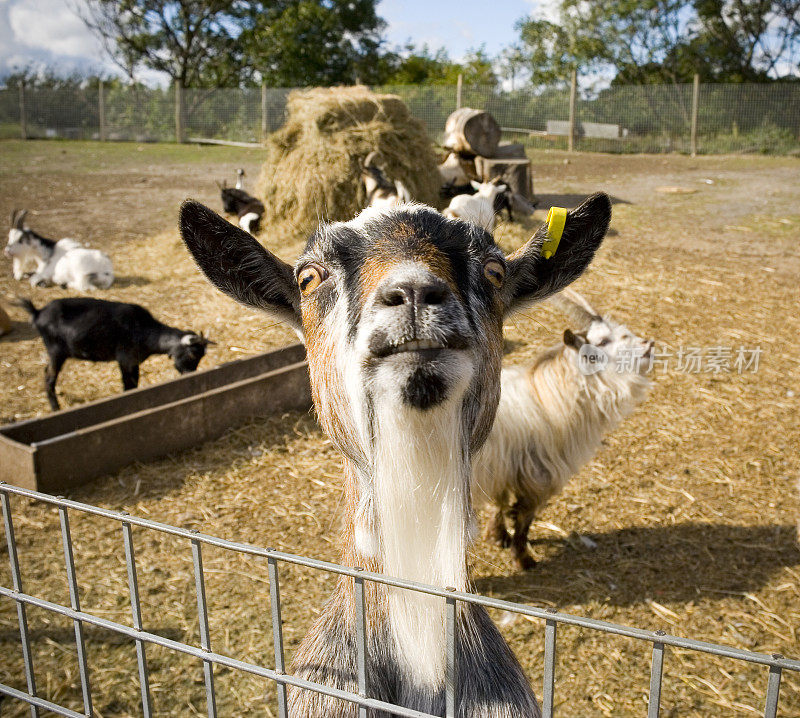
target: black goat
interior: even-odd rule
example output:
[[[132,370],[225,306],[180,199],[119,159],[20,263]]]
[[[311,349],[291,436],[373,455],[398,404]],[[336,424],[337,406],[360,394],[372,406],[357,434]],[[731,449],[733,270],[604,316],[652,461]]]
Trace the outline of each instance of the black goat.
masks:
[[[219,184],[223,209],[226,214],[232,214],[237,216],[239,226],[250,234],[254,234],[259,231],[261,219],[265,209],[263,203],[240,188],[230,188],[224,184]]]
[[[29,299],[18,299],[16,303],[30,314],[32,322],[42,338],[49,356],[49,362],[44,374],[47,394],[52,410],[60,409],[55,390],[56,381],[66,359],[73,358],[91,361],[116,361],[120,367],[124,390],[137,387],[139,379],[139,365],[152,354],[168,354],[181,374],[195,370],[211,342],[202,335],[170,327],[156,320],[149,311],[139,305],[88,298],[66,298],[53,301],[38,310]]]

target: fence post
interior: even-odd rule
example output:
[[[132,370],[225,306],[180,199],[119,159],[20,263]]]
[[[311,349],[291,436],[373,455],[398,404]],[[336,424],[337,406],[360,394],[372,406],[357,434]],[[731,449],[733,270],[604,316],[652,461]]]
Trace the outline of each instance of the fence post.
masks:
[[[19,88],[19,98],[20,120],[20,126],[21,138],[24,140],[28,139],[27,129],[26,114],[25,91],[25,82],[24,79],[20,81]]]
[[[575,130],[576,116],[575,118],[577,81],[577,73],[574,67],[571,72],[570,85],[569,112],[568,148],[569,153],[574,151]]]
[[[261,130],[262,142],[266,142],[268,130],[267,115],[267,86],[265,81],[262,81],[261,86]]]
[[[180,79],[175,79],[175,127],[176,143],[182,143],[185,141],[184,132],[184,89]]]
[[[698,117],[699,95],[699,74],[694,74],[693,85],[692,111],[691,120],[691,136],[690,140],[691,152],[691,156],[695,158],[697,151],[697,135]]]
[[[106,141],[106,136],[105,105],[104,98],[104,81],[101,79],[98,86],[98,101],[99,123],[99,137],[100,141]]]
[[[456,105],[456,109],[460,109],[462,105],[462,89],[463,77],[461,73],[459,73],[457,79],[457,86]]]

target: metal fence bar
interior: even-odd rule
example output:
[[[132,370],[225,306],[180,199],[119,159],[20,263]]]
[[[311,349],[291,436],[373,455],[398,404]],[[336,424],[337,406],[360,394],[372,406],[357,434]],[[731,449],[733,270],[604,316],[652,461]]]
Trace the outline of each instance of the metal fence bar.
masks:
[[[12,585],[15,593],[22,594],[22,582],[13,525],[9,495],[6,491],[0,491],[0,499],[2,506],[3,518],[12,576]],[[36,698],[36,684],[31,651],[26,609],[25,604],[18,600],[16,602],[27,688],[31,697]],[[31,703],[31,714],[33,718],[40,716],[37,704]]]
[[[285,664],[283,642],[278,566],[275,558],[270,556],[268,561],[269,584],[271,607],[271,612],[276,672],[281,675],[285,674]],[[277,683],[278,707],[279,718],[288,718],[287,688],[285,683]]]
[[[354,579],[356,644],[357,656],[357,678],[359,695],[366,698],[367,694],[367,653],[366,630],[366,607],[364,578],[357,574]],[[366,718],[367,714],[365,706],[359,706],[358,718]],[[363,571],[359,567],[357,571]]]
[[[0,695],[5,695],[27,703],[34,709],[41,708],[56,714],[70,718],[84,718],[83,714],[74,711],[44,699],[30,695],[4,684],[0,684]]]
[[[457,617],[457,606],[455,598],[447,597],[446,602],[446,674],[445,678],[446,718],[455,718],[457,709],[456,700],[457,683],[456,664],[456,639]],[[449,589],[451,591],[455,591],[454,587]]]
[[[134,631],[143,632],[141,610],[132,534],[131,523],[123,518],[122,524],[128,580]],[[152,705],[144,640],[136,637],[136,650],[142,700],[142,705],[144,718],[151,718],[152,712]],[[127,512],[123,512],[126,517]]]
[[[776,718],[777,712],[782,671],[780,667],[771,667],[769,673],[768,685],[765,703],[765,718]]]
[[[648,718],[659,718],[664,654],[664,643],[653,643],[650,685],[648,709]],[[663,633],[663,631],[658,631],[655,633]]]
[[[387,703],[378,699],[366,698],[353,693],[313,682],[286,674],[280,674],[273,670],[213,652],[206,652],[202,649],[142,630],[140,631],[125,625],[87,613],[75,611],[70,608],[27,594],[17,593],[0,585],[0,596],[10,598],[31,605],[129,637],[137,641],[158,645],[171,650],[281,683],[312,691],[379,711],[383,711],[404,718],[441,718],[428,713]]]
[[[195,579],[201,647],[205,650],[210,652],[211,648],[207,606],[203,568],[201,544],[193,539],[191,543]],[[207,711],[210,718],[216,718],[217,712],[214,685],[213,663],[203,660],[203,666],[204,682],[206,690]]]
[[[542,714],[543,718],[553,718],[554,714],[554,693],[555,673],[557,624],[555,620],[551,619],[547,619],[545,627],[545,645],[543,687],[543,697]]]
[[[69,590],[70,604],[74,610],[80,611],[80,604],[69,522],[68,509],[59,506],[59,511],[62,539]],[[82,623],[76,620],[74,624],[74,628],[78,662],[85,716],[89,718],[93,715],[91,692]]]
[[[597,630],[611,634],[700,652],[762,665],[800,672],[800,660],[773,657],[778,654],[764,654],[699,640],[669,635],[580,616],[573,615],[459,591],[449,592],[442,588],[352,568],[320,560],[224,539],[142,518],[127,515],[121,516],[119,512],[45,494],[0,482],[3,491],[33,499],[56,506],[63,506],[137,526],[153,529],[162,533],[196,540],[202,543],[249,555],[260,556],[320,570],[335,574],[361,578],[368,581],[444,598],[451,596],[460,601],[540,619]]]

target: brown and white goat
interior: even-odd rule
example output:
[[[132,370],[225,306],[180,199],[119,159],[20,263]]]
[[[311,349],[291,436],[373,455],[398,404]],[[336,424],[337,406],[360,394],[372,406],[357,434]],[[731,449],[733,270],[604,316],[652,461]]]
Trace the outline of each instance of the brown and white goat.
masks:
[[[472,458],[488,436],[499,400],[503,321],[507,316],[562,289],[585,270],[607,230],[611,211],[608,196],[597,193],[569,214],[558,251],[549,261],[539,255],[546,227],[510,257],[504,256],[488,232],[472,224],[448,219],[428,206],[410,204],[391,209],[368,208],[350,222],[321,225],[292,269],[250,237],[198,203],[185,202],[181,210],[181,235],[201,269],[216,287],[246,305],[267,311],[305,334],[314,403],[322,428],[344,456],[345,523],[341,563],[424,583],[469,590],[467,551],[476,529],[470,494]],[[416,710],[442,715],[445,702],[445,619],[442,599],[367,582],[366,597],[369,696]],[[535,718],[540,715],[536,699],[516,659],[482,607],[459,603],[457,630],[457,697],[459,718]],[[357,692],[357,661],[353,579],[341,576],[335,592],[297,650],[293,662],[293,675],[340,689]],[[356,705],[310,691],[290,688],[290,714],[296,718],[348,718],[356,716]]]
[[[512,366],[503,369],[501,376],[501,397],[492,431],[475,461],[473,477],[473,498],[477,506],[488,502],[494,506],[494,515],[488,527],[488,534],[502,546],[512,548],[519,566],[527,571],[536,565],[528,550],[528,530],[536,514],[596,453],[604,436],[614,429],[644,401],[651,381],[647,376],[653,342],[642,339],[607,316],[602,316],[577,292],[567,289],[552,298],[551,303],[559,307],[581,327],[580,331],[565,330],[562,343],[545,352],[529,367]],[[507,523],[512,526],[513,534],[509,533]]]

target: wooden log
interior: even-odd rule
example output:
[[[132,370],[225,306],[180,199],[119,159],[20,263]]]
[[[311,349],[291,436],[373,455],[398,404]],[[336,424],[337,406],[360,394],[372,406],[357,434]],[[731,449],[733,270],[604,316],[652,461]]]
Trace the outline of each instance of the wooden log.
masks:
[[[461,108],[452,113],[446,121],[443,146],[465,156],[477,156],[492,157],[497,149],[501,135],[501,128],[490,114],[484,111],[467,108]]]
[[[527,159],[524,147],[521,143],[501,142],[498,146],[492,158],[502,158]]]
[[[512,191],[529,200],[534,200],[530,160],[513,158],[498,158],[476,157],[475,164],[481,181],[486,182],[490,181],[496,177],[500,177],[504,183],[508,184]]]

